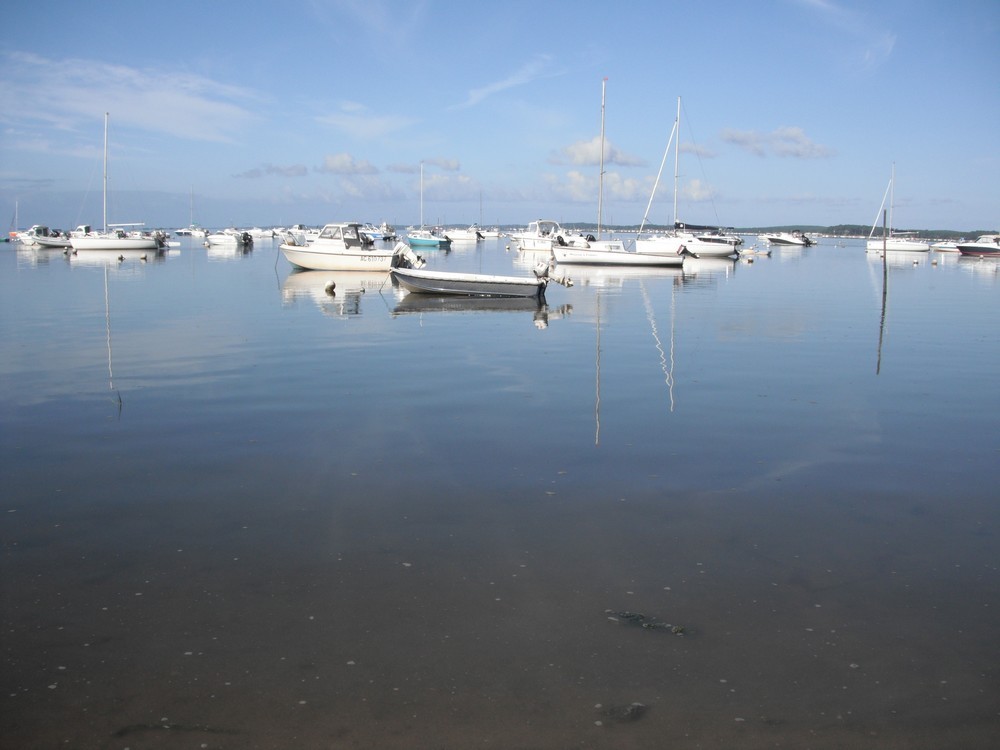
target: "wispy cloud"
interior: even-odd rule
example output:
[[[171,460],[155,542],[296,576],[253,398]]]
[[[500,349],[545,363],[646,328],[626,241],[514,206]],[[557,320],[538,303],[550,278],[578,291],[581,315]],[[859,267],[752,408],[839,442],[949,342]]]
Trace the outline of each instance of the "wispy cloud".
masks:
[[[801,158],[828,158],[836,153],[827,146],[813,142],[800,127],[782,126],[769,133],[763,133],[756,131],[741,131],[733,129],[724,129],[720,135],[723,140],[761,157],[772,155],[780,157]]]
[[[267,164],[261,167],[253,168],[242,173],[232,175],[238,179],[258,179],[267,176],[302,177],[308,175],[308,169],[303,165],[295,165],[283,166]]]
[[[599,135],[589,140],[580,141],[565,147],[549,157],[549,163],[557,165],[588,166],[598,166],[601,161],[601,139]],[[621,151],[614,146],[610,141],[605,140],[604,157],[604,165],[615,164],[622,166],[645,166],[645,161]]]
[[[852,52],[855,56],[855,63],[866,68],[878,66],[891,56],[896,42],[896,34],[890,31],[875,28],[873,21],[861,12],[846,8],[831,0],[792,0],[796,3],[815,13],[822,22],[830,24],[861,46],[860,52]]]
[[[257,117],[252,113],[261,100],[255,91],[218,82],[181,70],[158,70],[111,64],[83,58],[52,59],[36,52],[1,52],[4,73],[0,80],[0,96],[4,102],[18,102],[17,107],[5,107],[0,114],[0,121],[13,124],[40,123],[62,131],[92,130],[107,111],[111,113],[113,122],[195,141],[232,142],[246,125]]]
[[[327,155],[321,165],[316,168],[316,172],[349,175],[363,175],[378,174],[378,169],[367,160],[358,160],[349,154],[345,153],[339,154]]]
[[[343,22],[341,16],[347,15],[366,32],[380,37],[397,33],[400,28],[410,26],[423,12],[424,3],[391,3],[384,0],[310,0],[309,4],[314,15],[339,30],[343,30]]]
[[[432,157],[434,158],[424,159],[423,161],[425,165],[435,166],[445,171],[456,171],[460,170],[460,162],[457,160],[440,157]]]
[[[508,77],[485,86],[470,90],[465,101],[459,104],[453,105],[449,109],[460,109],[475,106],[487,98],[502,91],[527,84],[536,79],[550,74],[548,70],[553,55],[541,54],[536,56]]]
[[[388,134],[407,128],[414,123],[414,119],[396,115],[378,115],[373,113],[365,106],[355,102],[345,101],[340,104],[339,111],[317,117],[317,121],[323,124],[331,126],[354,138],[366,140],[382,137]]]
[[[717,155],[713,150],[701,145],[687,142],[679,144],[678,150],[682,153],[695,155],[702,158],[715,158]]]

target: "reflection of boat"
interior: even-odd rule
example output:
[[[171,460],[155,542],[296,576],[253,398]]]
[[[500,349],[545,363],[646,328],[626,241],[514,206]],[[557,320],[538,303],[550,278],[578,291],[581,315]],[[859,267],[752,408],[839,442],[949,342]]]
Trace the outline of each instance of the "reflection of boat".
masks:
[[[620,288],[628,281],[639,281],[659,279],[672,279],[675,283],[679,283],[685,278],[686,272],[679,266],[671,267],[611,266],[582,265],[573,267],[573,281],[575,286],[583,286],[599,288]]]
[[[1000,277],[1000,258],[989,256],[959,256],[957,259],[957,266],[961,269],[976,275],[983,275],[995,283]]]
[[[357,315],[361,313],[360,300],[369,291],[377,293],[388,283],[388,274],[384,272],[348,271],[312,271],[293,269],[282,283],[281,293],[283,302],[289,304],[301,300],[308,300],[313,302],[325,313],[338,316],[349,315]]]
[[[160,233],[152,235],[137,231],[126,231],[126,227],[141,226],[141,223],[130,223],[109,225],[107,221],[108,144],[108,124],[109,114],[105,113],[104,126],[103,223],[104,231],[100,233],[90,233],[71,236],[70,240],[73,251],[115,250],[122,251],[127,250],[156,251],[164,246],[165,237]]]
[[[696,274],[702,274],[706,276],[719,275],[717,276],[727,277],[733,273],[737,264],[736,258],[722,257],[709,257],[707,258],[686,258],[684,265],[684,270],[685,276],[692,276]]]
[[[957,243],[957,250],[964,256],[991,257],[1000,257],[1000,234],[987,234],[979,237],[975,242],[963,243]]]
[[[931,244],[906,235],[911,233],[893,233],[894,183],[894,162],[893,164],[889,183],[877,216],[866,243],[867,250],[879,252],[884,251],[923,252],[929,252]],[[889,200],[889,206],[887,236],[881,238],[874,238],[879,216],[883,213],[887,196]]]
[[[209,260],[216,261],[227,261],[240,258],[251,255],[253,251],[253,244],[206,244],[206,256]]]
[[[566,304],[553,308],[547,305],[541,298],[505,297],[436,296],[419,294],[407,294],[399,301],[393,311],[393,315],[449,313],[456,314],[481,314],[510,312],[517,313],[531,313],[533,325],[540,330],[546,328],[551,321],[569,316],[572,312],[572,305]]]
[[[165,258],[166,251],[162,249],[150,250],[115,249],[113,250],[89,250],[83,253],[72,253],[68,255],[73,265],[116,265],[128,262],[162,262]]]
[[[388,271],[392,264],[396,249],[376,249],[373,242],[363,234],[361,224],[354,222],[348,223],[334,223],[325,225],[314,242],[302,242],[293,235],[288,235],[280,247],[287,260],[294,265],[309,270],[345,270],[368,271]]]

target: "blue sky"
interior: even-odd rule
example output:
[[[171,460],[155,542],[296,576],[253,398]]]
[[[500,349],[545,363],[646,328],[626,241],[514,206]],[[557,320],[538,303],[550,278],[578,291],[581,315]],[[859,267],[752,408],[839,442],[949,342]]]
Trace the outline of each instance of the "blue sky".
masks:
[[[7,3],[0,16],[6,39],[0,57],[0,208],[26,226],[36,222],[68,229],[80,223],[101,224],[103,113],[110,113],[109,220],[179,228],[193,220],[206,226],[314,224],[353,219],[408,225],[420,220],[419,165],[423,161],[425,223],[522,224],[536,218],[596,222],[602,81],[606,77],[604,223],[637,224],[642,220],[681,98],[678,218],[687,222],[744,226],[874,223],[895,161],[895,223],[902,228],[1000,229],[1000,4],[993,0],[924,1],[766,0],[759,2],[601,2],[399,2],[395,0],[287,0],[281,3],[178,2],[36,2]],[[656,223],[673,221],[673,160],[670,156],[649,217]]]

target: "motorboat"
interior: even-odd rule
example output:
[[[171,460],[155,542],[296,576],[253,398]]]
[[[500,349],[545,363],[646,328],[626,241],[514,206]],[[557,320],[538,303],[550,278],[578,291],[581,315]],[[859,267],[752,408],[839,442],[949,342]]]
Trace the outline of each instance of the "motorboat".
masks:
[[[362,232],[370,239],[374,242],[383,241],[394,241],[398,238],[394,227],[386,222],[382,222],[378,227],[369,222],[362,225]]]
[[[533,276],[512,276],[441,271],[425,268],[425,261],[401,244],[397,264],[391,270],[391,275],[403,288],[412,293],[436,295],[455,295],[477,297],[543,297],[548,283],[552,281],[568,286],[573,285],[569,278],[550,276],[551,263],[540,263],[535,266]]]
[[[374,243],[363,234],[362,224],[355,222],[326,224],[313,242],[299,240],[293,235],[287,235],[279,248],[288,261],[298,267],[310,270],[388,271],[391,267],[398,248],[409,249],[400,242],[394,249],[376,249]]]
[[[38,237],[47,237],[52,234],[51,230],[46,226],[37,224],[32,226],[27,230],[16,233],[16,239],[23,245],[29,246],[37,243]]]
[[[445,236],[453,242],[472,241],[477,241],[485,239],[477,224],[473,224],[464,229],[459,228],[445,229]]]
[[[815,244],[813,240],[800,231],[794,231],[792,232],[778,232],[766,233],[759,236],[760,240],[771,245],[778,245],[808,247]]]
[[[527,252],[539,252],[550,253],[555,243],[564,245],[576,242],[581,235],[563,229],[557,221],[540,219],[530,222],[524,231],[512,233],[511,238],[519,250]]]
[[[253,237],[250,232],[230,227],[219,232],[215,232],[207,235],[205,241],[206,246],[247,246],[253,244]]]
[[[448,248],[452,244],[449,237],[435,229],[430,229],[421,227],[411,230],[407,234],[407,241],[411,246]]]
[[[714,227],[706,227],[686,224],[682,222],[675,222],[675,235],[682,243],[687,251],[696,257],[727,257],[736,255],[743,242],[741,237]]]
[[[975,242],[961,243],[957,243],[957,248],[959,253],[964,256],[987,257],[1000,257],[1000,234],[987,234],[979,237]]]
[[[178,236],[185,237],[202,238],[206,237],[208,233],[205,229],[196,225],[190,225],[189,227],[178,229],[173,232]]]

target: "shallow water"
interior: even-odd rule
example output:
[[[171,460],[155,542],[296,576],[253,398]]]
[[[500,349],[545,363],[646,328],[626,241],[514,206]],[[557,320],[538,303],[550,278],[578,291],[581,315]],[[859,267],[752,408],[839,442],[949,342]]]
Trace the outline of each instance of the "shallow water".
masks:
[[[1000,374],[1000,280],[997,263],[937,254],[889,258],[884,311],[881,260],[856,241],[830,240],[805,250],[780,250],[749,263],[703,262],[678,271],[567,270],[574,287],[549,286],[546,305],[410,299],[377,274],[293,273],[270,241],[246,253],[208,250],[187,240],[160,259],[68,258],[55,251],[0,249],[0,473],[4,477],[0,697],[0,747],[287,748],[992,747],[1000,734],[1000,576],[997,559]],[[425,253],[433,265],[454,270],[528,274],[536,259],[519,257],[499,240]],[[684,628],[682,634],[629,624],[624,610]]]

